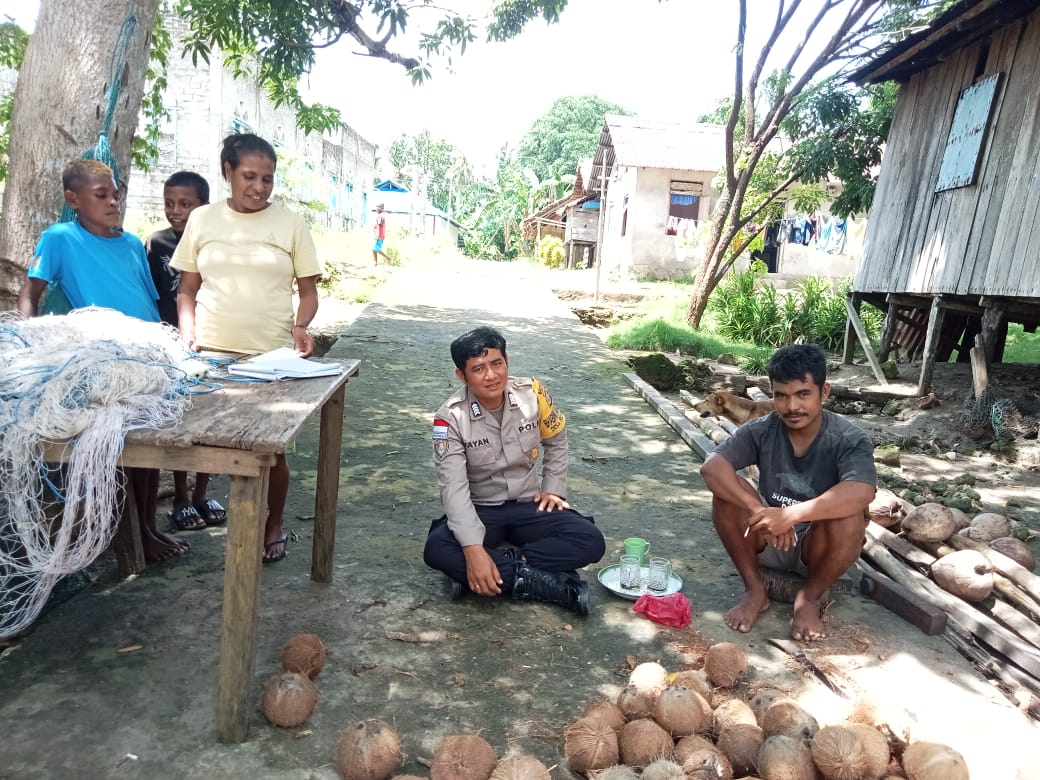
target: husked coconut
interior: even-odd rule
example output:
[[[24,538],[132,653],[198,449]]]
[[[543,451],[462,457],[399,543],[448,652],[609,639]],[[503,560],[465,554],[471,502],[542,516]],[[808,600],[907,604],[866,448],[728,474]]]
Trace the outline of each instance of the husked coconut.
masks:
[[[645,662],[637,665],[629,675],[628,684],[634,686],[641,691],[650,692],[655,698],[668,684],[668,672],[662,665],[656,662]]]
[[[693,734],[700,730],[705,721],[705,711],[701,703],[703,699],[700,695],[683,687],[670,685],[661,692],[655,704],[653,719],[673,737],[681,737]]]
[[[822,727],[813,738],[810,749],[813,761],[827,780],[875,780],[885,773],[889,763],[890,753],[888,743],[884,736],[874,728],[861,724],[847,723]]]
[[[491,775],[490,780],[551,780],[550,771],[541,762],[531,756],[521,755],[515,755],[500,760]]]
[[[946,507],[954,521],[955,528],[955,532],[959,532],[965,528],[970,527],[972,518],[963,511],[954,507]]]
[[[704,736],[698,735],[691,735],[677,740],[673,752],[674,760],[678,763],[683,764],[690,753],[698,750],[709,749],[715,749],[715,745],[711,740]]]
[[[649,690],[641,690],[636,686],[629,683],[618,696],[617,705],[628,720],[651,717],[654,707],[656,700],[656,695]]]
[[[728,760],[722,752],[712,745],[707,747],[692,749],[686,752],[681,761],[681,765],[686,773],[688,780],[732,780],[734,776],[733,770]]]
[[[498,763],[498,758],[493,747],[485,740],[475,735],[454,735],[443,738],[434,755],[430,768],[431,780],[488,780]]]
[[[705,660],[705,672],[709,681],[713,684],[725,688],[730,688],[734,686],[746,675],[748,666],[746,655],[740,647],[732,643],[722,642],[709,647]]]
[[[564,729],[565,745],[565,755],[572,770],[578,773],[586,773],[591,770],[607,768],[619,762],[619,747],[618,734],[607,722],[597,718],[582,718]]]
[[[635,770],[624,765],[617,765],[601,770],[589,772],[589,777],[593,780],[638,780],[639,777]]]
[[[647,766],[643,771],[641,775],[642,780],[687,780],[687,775],[681,766],[670,760],[666,759],[659,759]]]
[[[402,761],[399,738],[394,729],[386,722],[376,719],[369,719],[351,724],[344,729],[337,747],[337,768],[343,780],[385,780],[393,774],[394,770]]]
[[[326,655],[324,644],[316,634],[310,633],[301,633],[290,637],[281,654],[281,663],[284,671],[306,674],[312,680],[321,672],[324,666]]]
[[[750,701],[750,707],[756,719],[757,724],[761,726],[762,718],[765,712],[773,703],[779,699],[787,698],[787,694],[775,688],[762,688],[753,695]]]
[[[808,742],[812,740],[818,730],[818,724],[815,718],[792,699],[786,698],[777,700],[764,712],[761,727],[766,737],[779,736],[785,736]]]
[[[390,780],[425,780],[419,776],[413,775],[394,775]]]
[[[734,723],[723,729],[718,738],[717,748],[725,754],[737,776],[742,776],[757,770],[757,760],[764,738],[763,730],[757,725],[741,723]]]
[[[999,538],[1011,535],[1012,529],[1010,520],[1006,516],[996,513],[982,513],[977,515],[972,519],[970,527],[972,531],[971,538],[987,543]]]
[[[616,703],[606,698],[601,698],[588,705],[582,713],[581,718],[601,720],[612,728],[618,731],[625,721],[625,715]]]
[[[752,708],[748,703],[741,699],[733,698],[719,704],[715,709],[713,715],[713,731],[714,735],[720,735],[727,726],[741,724],[758,725],[758,721]]]
[[[1006,536],[995,539],[989,543],[990,548],[1010,558],[1030,572],[1035,570],[1035,559],[1032,552],[1026,543],[1012,536]]]
[[[983,554],[975,550],[966,549],[951,553],[936,560],[931,567],[932,577],[943,589],[970,602],[977,602],[985,599],[991,594],[993,587],[992,567]]]
[[[909,780],[969,780],[969,773],[963,758],[958,752],[947,746],[941,744],[928,742],[917,742],[910,745],[903,754],[903,766]]]
[[[937,503],[929,502],[920,505],[911,511],[902,521],[902,528],[910,538],[916,541],[933,542],[944,541],[955,532],[955,524],[952,516],[946,507]]]
[[[711,686],[705,674],[702,670],[691,670],[681,671],[671,676],[669,684],[685,687],[698,693],[706,699],[710,699],[711,695]]]
[[[261,702],[261,709],[270,722],[280,727],[294,727],[306,721],[311,716],[318,699],[318,690],[307,676],[293,672],[283,672],[271,678],[265,686]]]
[[[884,489],[878,489],[874,498],[868,506],[867,513],[869,520],[887,528],[899,523],[905,514],[903,500],[890,490]]]
[[[622,728],[618,739],[621,762],[627,765],[637,767],[645,767],[659,758],[669,758],[672,754],[674,745],[671,736],[660,725],[649,719],[639,719],[626,723]]]
[[[758,756],[757,771],[764,780],[816,780],[816,769],[809,749],[804,742],[787,736],[777,735],[768,737],[764,742]]]

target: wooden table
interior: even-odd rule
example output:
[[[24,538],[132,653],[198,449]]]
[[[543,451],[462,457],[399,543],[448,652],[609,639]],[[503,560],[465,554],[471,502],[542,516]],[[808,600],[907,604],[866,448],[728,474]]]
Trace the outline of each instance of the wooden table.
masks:
[[[346,382],[360,372],[358,360],[345,360],[340,376],[276,382],[225,382],[221,391],[192,396],[192,405],[176,428],[165,430],[142,429],[127,434],[121,461],[122,466],[166,469],[229,475],[230,481],[217,710],[217,736],[221,742],[242,742],[247,738],[249,717],[254,708],[251,693],[255,662],[262,546],[269,474],[278,454],[284,454],[314,410],[321,409],[311,576],[317,582],[331,583]],[[115,544],[121,570],[128,574],[145,568],[139,528],[132,507],[134,501],[127,501]]]

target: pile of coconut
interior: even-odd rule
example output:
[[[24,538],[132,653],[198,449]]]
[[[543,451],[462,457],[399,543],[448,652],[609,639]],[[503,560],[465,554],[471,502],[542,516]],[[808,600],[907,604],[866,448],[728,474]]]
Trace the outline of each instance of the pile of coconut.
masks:
[[[442,739],[430,764],[430,780],[551,780],[550,770],[536,759],[525,755],[512,755],[499,759],[494,748],[478,735],[452,735]],[[423,780],[415,775],[393,775],[404,759],[398,735],[391,725],[382,720],[370,719],[349,726],[343,731],[338,748],[336,765],[342,780]]]
[[[261,710],[272,724],[286,728],[299,726],[309,719],[318,701],[318,690],[313,680],[323,670],[326,657],[325,647],[321,639],[313,633],[301,633],[292,636],[284,646],[281,656],[282,672],[273,676],[265,685],[261,700]]]
[[[956,751],[937,743],[915,742],[894,756],[889,739],[879,730],[873,708],[857,707],[847,722],[820,727],[816,719],[780,690],[763,687],[748,699],[742,695],[749,669],[743,649],[731,643],[718,643],[707,650],[703,672],[691,670],[671,674],[657,662],[637,664],[617,700],[603,699],[593,702],[565,732],[565,754],[571,770],[595,780],[731,780],[735,778],[758,778],[765,780],[877,780],[895,778],[914,780],[967,780],[969,776],[963,759]]]

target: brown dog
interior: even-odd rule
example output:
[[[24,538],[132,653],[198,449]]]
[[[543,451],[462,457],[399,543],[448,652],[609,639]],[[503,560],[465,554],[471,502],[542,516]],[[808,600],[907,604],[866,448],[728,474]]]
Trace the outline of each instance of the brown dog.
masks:
[[[756,401],[737,395],[725,389],[719,389],[709,393],[704,400],[692,407],[704,417],[711,415],[727,418],[739,426],[750,420],[767,415],[775,409],[772,401]]]

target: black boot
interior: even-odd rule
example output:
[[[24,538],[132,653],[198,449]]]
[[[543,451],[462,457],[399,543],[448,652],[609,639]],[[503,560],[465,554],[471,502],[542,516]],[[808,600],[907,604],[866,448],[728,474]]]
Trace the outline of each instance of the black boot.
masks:
[[[579,578],[576,573],[552,573],[533,568],[523,559],[514,562],[514,582],[512,594],[515,599],[549,602],[562,606],[582,616],[589,614],[589,598],[588,585]]]
[[[454,602],[459,600],[464,596],[470,592],[469,586],[448,576],[449,588],[450,586],[449,595],[450,601]]]

